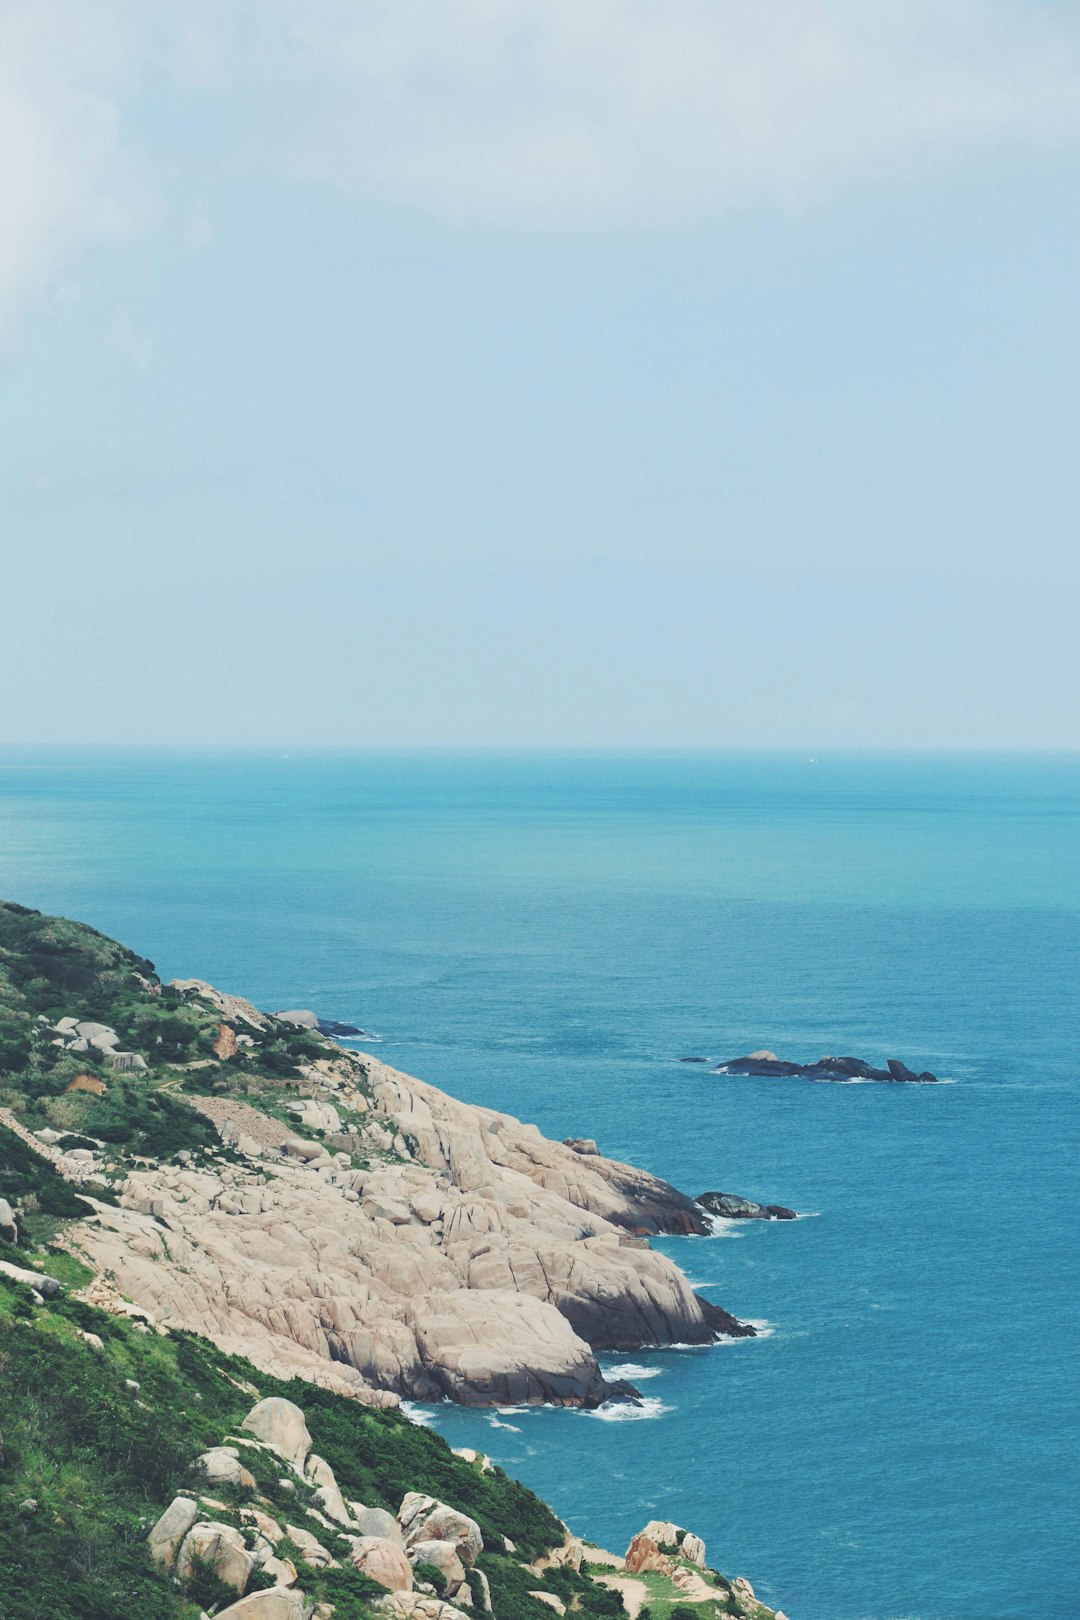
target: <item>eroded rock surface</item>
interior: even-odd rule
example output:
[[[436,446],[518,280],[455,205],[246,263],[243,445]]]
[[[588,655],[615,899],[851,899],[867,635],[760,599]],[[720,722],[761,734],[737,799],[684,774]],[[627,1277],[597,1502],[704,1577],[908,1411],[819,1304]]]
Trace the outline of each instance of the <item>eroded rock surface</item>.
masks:
[[[468,1404],[539,1403],[595,1405],[619,1391],[604,1381],[593,1351],[710,1341],[722,1333],[754,1332],[696,1294],[677,1267],[642,1240],[654,1232],[705,1232],[708,1216],[694,1201],[648,1173],[544,1138],[538,1129],[493,1110],[466,1105],[365,1055],[337,1050],[306,1069],[302,1117],[320,1138],[294,1138],[287,1127],[237,1097],[191,1098],[236,1149],[240,1161],[158,1166],[130,1172],[117,1208],[99,1202],[77,1239],[110,1286],[162,1323],[196,1331],[281,1376],[299,1375],[370,1401],[451,1399]],[[250,1023],[257,1014],[220,995],[221,1011]],[[359,1169],[341,1143],[363,1148],[371,1167]]]

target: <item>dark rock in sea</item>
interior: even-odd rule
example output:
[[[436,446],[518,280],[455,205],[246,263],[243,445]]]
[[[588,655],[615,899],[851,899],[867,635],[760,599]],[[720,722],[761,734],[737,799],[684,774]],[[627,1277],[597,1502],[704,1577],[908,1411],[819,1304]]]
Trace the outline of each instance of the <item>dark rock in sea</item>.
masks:
[[[708,1057],[700,1056],[682,1056],[676,1061],[689,1064],[706,1064],[711,1061]]]
[[[737,1196],[720,1192],[711,1191],[699,1194],[696,1202],[711,1214],[720,1216],[726,1219],[750,1219],[791,1220],[796,1218],[796,1212],[783,1206],[773,1204],[765,1205]]]
[[[729,1075],[765,1077],[790,1077],[839,1082],[862,1080],[896,1083],[937,1083],[938,1076],[926,1071],[917,1074],[898,1060],[890,1059],[884,1069],[874,1067],[864,1060],[848,1056],[826,1056],[813,1063],[803,1064],[780,1060],[771,1052],[762,1051],[720,1063],[714,1072]]]
[[[706,1309],[706,1317],[708,1326],[715,1337],[738,1338],[758,1336],[758,1329],[748,1322],[741,1321],[720,1307],[715,1305],[698,1295],[698,1298]]]
[[[337,1039],[370,1036],[370,1032],[347,1023],[329,1019],[319,1018],[317,1022],[317,1029],[324,1035]]]

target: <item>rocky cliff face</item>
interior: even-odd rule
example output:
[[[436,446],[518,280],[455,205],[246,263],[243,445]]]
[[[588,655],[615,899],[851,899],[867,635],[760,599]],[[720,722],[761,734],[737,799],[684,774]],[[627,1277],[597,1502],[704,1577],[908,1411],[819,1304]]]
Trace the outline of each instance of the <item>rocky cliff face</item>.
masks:
[[[129,1172],[115,1208],[101,1203],[73,1237],[108,1286],[164,1322],[199,1332],[275,1373],[297,1373],[377,1403],[395,1397],[477,1404],[534,1403],[593,1405],[622,1392],[605,1382],[593,1352],[712,1341],[720,1332],[752,1332],[696,1295],[676,1266],[647,1245],[649,1232],[704,1230],[702,1212],[689,1198],[644,1172],[550,1140],[508,1115],[464,1104],[371,1058],[330,1047],[303,1070],[303,1097],[290,1106],[306,1137],[237,1096],[193,1097],[190,1102],[213,1119],[231,1153],[194,1164],[163,1163]],[[235,1023],[262,1016],[228,998]],[[357,1147],[369,1155],[367,1168],[357,1168]]]

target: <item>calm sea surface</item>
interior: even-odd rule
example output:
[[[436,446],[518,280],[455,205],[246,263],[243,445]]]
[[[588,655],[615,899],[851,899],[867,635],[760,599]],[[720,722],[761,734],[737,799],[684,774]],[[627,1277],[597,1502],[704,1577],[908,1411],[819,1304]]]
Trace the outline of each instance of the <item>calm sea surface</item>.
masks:
[[[433,1413],[451,1443],[479,1445],[544,1494],[575,1530],[619,1550],[647,1517],[673,1517],[706,1537],[710,1560],[798,1620],[1067,1620],[1080,1614],[1078,1299],[1080,760],[698,756],[22,753],[0,754],[0,893],[94,923],[152,957],[164,975],[201,975],[266,1007],[307,1005],[382,1033],[380,1056],[465,1098],[515,1112],[555,1137],[581,1134],[695,1192],[714,1188],[790,1204],[812,1219],[663,1244],[709,1296],[769,1329],[755,1342],[623,1357],[650,1401],[635,1421],[569,1412]],[[925,1089],[726,1078],[671,1061],[680,1054],[736,1055],[764,1045],[786,1056],[896,1056],[954,1082]]]

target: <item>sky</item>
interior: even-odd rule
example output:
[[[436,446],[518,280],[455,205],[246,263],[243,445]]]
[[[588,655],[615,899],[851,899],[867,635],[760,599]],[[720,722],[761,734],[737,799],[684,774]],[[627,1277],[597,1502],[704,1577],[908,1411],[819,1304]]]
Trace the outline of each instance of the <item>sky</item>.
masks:
[[[1080,10],[1032,0],[454,0],[0,0],[0,743],[1046,749],[1080,747],[1078,447],[1080,443]]]

